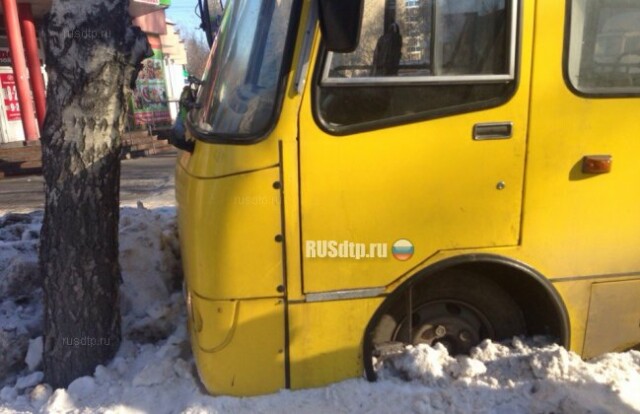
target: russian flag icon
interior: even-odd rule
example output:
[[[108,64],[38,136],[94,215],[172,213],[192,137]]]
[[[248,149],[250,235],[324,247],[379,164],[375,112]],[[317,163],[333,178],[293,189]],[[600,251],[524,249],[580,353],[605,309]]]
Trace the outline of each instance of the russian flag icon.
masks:
[[[402,261],[407,261],[413,256],[414,252],[414,246],[409,240],[403,239],[395,241],[392,247],[392,253],[395,259]]]

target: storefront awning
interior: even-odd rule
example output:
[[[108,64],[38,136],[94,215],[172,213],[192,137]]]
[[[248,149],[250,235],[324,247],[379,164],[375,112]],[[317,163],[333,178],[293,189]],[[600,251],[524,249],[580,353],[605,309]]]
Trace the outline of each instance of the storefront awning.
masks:
[[[35,19],[41,19],[44,15],[50,11],[52,3],[52,0],[21,0],[17,3],[27,3],[31,4],[32,13]],[[3,8],[0,4],[0,13],[4,14]]]
[[[171,5],[171,0],[130,0],[129,12],[132,17],[136,17],[166,8]],[[32,14],[36,19],[40,19],[51,10],[52,0],[19,0],[20,3],[30,3],[32,7]],[[3,12],[1,4],[0,6],[0,13]]]
[[[129,12],[132,17],[136,17],[157,11],[161,9],[165,9],[171,5],[171,0],[130,0]]]

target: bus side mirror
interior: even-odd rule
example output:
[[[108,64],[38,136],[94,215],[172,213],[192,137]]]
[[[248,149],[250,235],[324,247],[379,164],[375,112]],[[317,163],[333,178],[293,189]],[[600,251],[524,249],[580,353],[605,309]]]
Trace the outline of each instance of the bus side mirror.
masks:
[[[319,0],[319,15],[321,31],[325,46],[328,51],[340,53],[349,53],[354,51],[358,45],[360,34],[363,11],[364,0]]]

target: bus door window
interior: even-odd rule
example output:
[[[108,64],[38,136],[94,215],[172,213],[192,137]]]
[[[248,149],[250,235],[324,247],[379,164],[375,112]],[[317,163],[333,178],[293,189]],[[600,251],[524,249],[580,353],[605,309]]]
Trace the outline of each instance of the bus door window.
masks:
[[[518,0],[461,1],[457,0],[366,0],[359,47],[353,53],[325,53],[322,66],[317,70],[321,77],[316,94],[316,109],[325,129],[338,132],[353,129],[363,130],[472,110],[479,107],[494,106],[507,100],[515,90],[515,72],[516,28]]]

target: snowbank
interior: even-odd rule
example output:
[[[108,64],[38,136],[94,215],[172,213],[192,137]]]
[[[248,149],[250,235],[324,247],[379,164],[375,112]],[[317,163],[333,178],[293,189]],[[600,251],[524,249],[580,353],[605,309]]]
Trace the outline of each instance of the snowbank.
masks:
[[[108,366],[99,366],[92,377],[80,377],[66,389],[51,390],[42,380],[40,369],[42,301],[37,264],[37,240],[42,213],[0,216],[0,382],[0,413],[19,412],[198,413],[202,412],[223,413],[287,412],[304,413],[381,413],[404,412],[427,413],[553,413],[640,413],[640,351],[609,354],[588,362],[556,345],[546,345],[537,337],[526,343],[515,338],[508,346],[485,341],[468,356],[452,358],[443,347],[408,347],[405,353],[378,364],[381,380],[376,383],[355,379],[318,389],[280,392],[269,396],[249,398],[213,397],[204,394],[194,376],[195,371],[185,327],[185,314],[180,292],[179,261],[174,209],[123,208],[121,216],[120,255],[123,274],[123,319],[125,338],[117,356]]]
[[[39,336],[42,331],[42,283],[38,267],[37,256],[38,241],[42,218],[42,212],[27,214],[8,214],[0,217],[0,389],[8,382],[15,382],[15,376],[22,367],[30,339]]]

